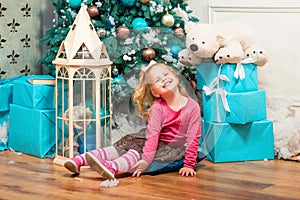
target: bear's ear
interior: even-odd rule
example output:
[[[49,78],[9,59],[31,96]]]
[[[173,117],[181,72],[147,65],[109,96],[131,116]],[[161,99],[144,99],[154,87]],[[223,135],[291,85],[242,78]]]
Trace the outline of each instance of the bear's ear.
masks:
[[[224,37],[221,33],[218,32],[216,35],[217,40],[220,45],[220,47],[224,47],[226,45],[226,41]]]
[[[196,23],[189,21],[187,22],[185,22],[185,32],[188,33],[189,33],[196,24]]]

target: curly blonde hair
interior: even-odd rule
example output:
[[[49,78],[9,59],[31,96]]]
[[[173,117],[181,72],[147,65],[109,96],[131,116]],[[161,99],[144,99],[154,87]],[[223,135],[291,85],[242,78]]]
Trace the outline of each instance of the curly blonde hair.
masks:
[[[165,68],[175,75],[178,79],[180,81],[178,74],[174,69],[167,65],[162,63],[157,63],[153,65],[147,70],[145,72],[141,70],[141,71],[139,75],[139,83],[137,87],[136,87],[132,96],[134,101],[137,103],[137,114],[142,118],[148,120],[150,113],[151,107],[157,98],[152,95],[150,83],[146,80],[148,80],[147,76],[149,73],[149,71],[155,67],[163,67]],[[184,88],[179,84],[178,86],[181,94],[186,96],[186,92]]]

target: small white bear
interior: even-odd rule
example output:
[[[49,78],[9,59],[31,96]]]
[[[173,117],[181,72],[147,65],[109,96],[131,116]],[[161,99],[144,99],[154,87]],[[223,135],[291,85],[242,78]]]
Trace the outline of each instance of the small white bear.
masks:
[[[179,62],[187,66],[194,66],[198,65],[202,63],[202,58],[197,57],[196,55],[192,53],[187,49],[185,49],[181,50],[178,54],[178,58]]]
[[[218,64],[233,63],[240,63],[244,56],[244,53],[242,49],[241,45],[238,41],[234,40],[233,41],[229,41],[225,47],[220,48],[217,52],[214,57],[214,61]]]
[[[253,45],[253,46],[245,50],[244,57],[247,58],[251,58],[253,59],[253,63],[260,67],[264,66],[268,61],[268,55],[266,50],[259,45]]]

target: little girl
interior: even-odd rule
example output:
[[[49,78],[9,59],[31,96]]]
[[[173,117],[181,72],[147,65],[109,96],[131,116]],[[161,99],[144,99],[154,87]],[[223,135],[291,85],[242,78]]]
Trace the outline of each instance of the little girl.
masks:
[[[133,177],[139,177],[150,165],[155,160],[170,163],[184,158],[184,163],[178,174],[184,176],[196,176],[195,168],[197,161],[200,132],[200,108],[197,102],[186,95],[185,91],[180,85],[179,79],[175,71],[170,67],[164,64],[151,61],[148,66],[142,68],[139,79],[139,84],[133,94],[133,98],[137,105],[137,111],[140,116],[147,120],[147,128],[135,134],[130,134],[125,136],[111,146],[106,147],[90,151],[86,153],[67,160],[64,165],[67,169],[76,174],[79,174],[81,166],[89,165],[92,170],[96,171],[105,178],[109,179],[113,179],[115,175],[124,172],[131,172]]]

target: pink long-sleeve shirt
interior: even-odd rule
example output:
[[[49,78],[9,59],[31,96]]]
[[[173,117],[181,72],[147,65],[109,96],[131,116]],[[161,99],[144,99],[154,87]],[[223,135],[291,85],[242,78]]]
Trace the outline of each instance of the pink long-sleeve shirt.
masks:
[[[174,147],[182,147],[184,144],[186,148],[185,154],[184,167],[195,168],[196,164],[197,164],[196,159],[198,154],[198,150],[200,133],[200,108],[197,102],[192,99],[193,98],[188,97],[188,100],[185,106],[182,107],[179,111],[175,111],[170,108],[165,101],[161,100],[155,101],[151,109],[150,115],[146,132],[146,140],[145,145],[143,149],[142,159],[150,163],[153,161],[159,141],[161,141],[165,144]]]

